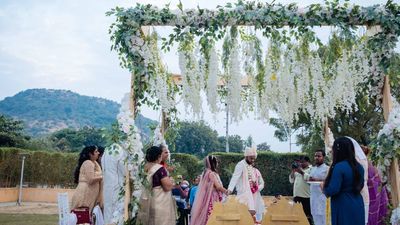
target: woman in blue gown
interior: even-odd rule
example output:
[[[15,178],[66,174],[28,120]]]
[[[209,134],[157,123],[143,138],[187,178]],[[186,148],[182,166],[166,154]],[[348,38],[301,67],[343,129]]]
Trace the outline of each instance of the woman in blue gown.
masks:
[[[332,150],[333,154],[333,161],[328,173],[327,177],[323,185],[323,191],[326,196],[331,198],[331,213],[332,225],[364,225],[365,223],[364,205],[362,197],[360,193],[364,184],[364,179],[363,177],[364,171],[361,165],[356,161],[354,147],[352,141],[348,138],[342,137],[335,140]]]

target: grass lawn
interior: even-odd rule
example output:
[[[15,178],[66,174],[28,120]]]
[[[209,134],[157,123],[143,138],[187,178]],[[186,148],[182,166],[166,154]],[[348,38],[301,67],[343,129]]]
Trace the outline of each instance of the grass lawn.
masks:
[[[58,215],[53,215],[33,214],[0,214],[0,224],[3,225],[29,225],[27,224],[36,225],[57,225],[58,223]]]

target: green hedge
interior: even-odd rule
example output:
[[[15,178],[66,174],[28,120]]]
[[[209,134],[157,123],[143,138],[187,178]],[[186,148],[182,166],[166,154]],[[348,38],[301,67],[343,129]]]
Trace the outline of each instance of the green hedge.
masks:
[[[0,187],[14,187],[19,184],[21,164],[21,158],[20,153],[29,153],[25,159],[24,183],[33,186],[48,186],[52,187],[57,186],[70,188],[76,186],[73,182],[73,172],[76,166],[78,153],[68,153],[37,151],[32,151],[15,148],[0,148]],[[292,195],[292,186],[288,181],[292,161],[302,155],[298,153],[277,153],[269,152],[267,153],[259,153],[256,163],[256,166],[261,172],[265,181],[266,185],[262,193],[265,195],[274,195],[278,194],[285,195]],[[176,168],[172,175],[181,175],[186,179],[191,181],[198,175],[200,175],[204,167],[203,161],[192,155],[175,153],[171,158]],[[238,153],[219,153],[213,153],[220,159],[220,176],[226,188],[235,166],[239,161],[243,159],[243,155]]]
[[[171,160],[175,167],[176,167],[174,171],[172,172],[172,176],[181,175],[182,175],[184,179],[188,180],[191,183],[197,175],[201,174],[202,171],[204,167],[200,160],[195,156],[193,155],[182,153],[172,153],[171,156]]]
[[[0,187],[11,187],[19,185],[22,158],[20,153],[27,153],[25,161],[24,172],[24,184],[27,184],[31,186],[48,186],[52,187],[56,186],[69,187],[74,187],[73,178],[73,172],[76,166],[77,158],[77,154],[69,153],[50,152],[38,151],[32,151],[15,148],[0,148]]]

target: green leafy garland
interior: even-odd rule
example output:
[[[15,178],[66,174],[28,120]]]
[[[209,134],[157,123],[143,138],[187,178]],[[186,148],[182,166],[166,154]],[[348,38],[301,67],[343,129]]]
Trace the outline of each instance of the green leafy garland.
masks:
[[[144,48],[148,39],[141,30],[141,26],[174,26],[174,31],[168,37],[162,39],[162,49],[169,51],[172,44],[190,41],[193,37],[198,37],[201,52],[206,60],[206,72],[208,69],[209,61],[209,51],[215,42],[225,37],[227,26],[253,26],[255,30],[261,30],[263,35],[279,43],[289,43],[291,39],[300,40],[306,37],[308,43],[322,43],[310,28],[325,25],[339,27],[344,33],[353,33],[356,25],[365,25],[370,26],[377,25],[381,26],[381,32],[370,38],[370,48],[382,51],[380,63],[383,73],[386,73],[392,56],[391,52],[400,34],[400,6],[389,0],[386,5],[377,5],[366,7],[351,5],[347,2],[340,4],[339,0],[327,1],[322,4],[314,4],[302,9],[295,4],[286,5],[238,1],[236,4],[228,3],[224,6],[218,6],[215,11],[201,8],[184,10],[181,4],[178,5],[179,10],[172,11],[167,4],[162,10],[149,4],[138,4],[132,8],[124,8],[116,7],[105,14],[116,17],[116,21],[111,24],[109,31],[113,43],[111,49],[118,52],[122,67],[128,68],[135,76],[134,92],[138,107],[143,104],[155,105],[146,94],[150,90],[145,78],[154,72],[154,65],[145,64],[146,58],[139,50]],[[260,93],[263,86],[263,79],[259,79],[263,69],[260,63],[258,63],[259,72],[256,78]],[[280,29],[284,26],[289,26],[290,32]],[[133,37],[142,41],[131,41]],[[235,29],[231,30],[231,35]]]

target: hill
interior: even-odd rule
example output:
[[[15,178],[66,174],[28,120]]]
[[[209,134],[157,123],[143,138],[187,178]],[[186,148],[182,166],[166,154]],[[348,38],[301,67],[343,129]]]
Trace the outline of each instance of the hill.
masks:
[[[31,89],[20,92],[12,97],[6,98],[0,102],[0,113],[25,122],[25,129],[30,135],[37,136],[43,135],[65,128],[80,128],[84,126],[99,127],[109,127],[116,119],[120,105],[116,102],[102,98],[96,97],[85,96],[66,90],[42,89]],[[150,133],[149,125],[153,124],[157,122],[140,115],[136,118],[136,123],[145,136],[149,137]]]

